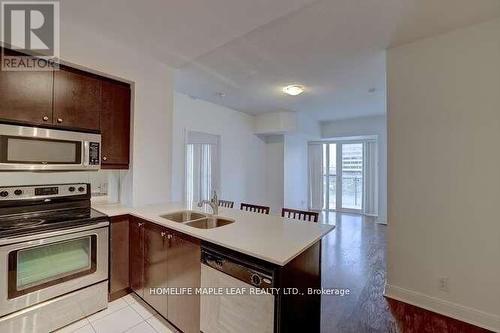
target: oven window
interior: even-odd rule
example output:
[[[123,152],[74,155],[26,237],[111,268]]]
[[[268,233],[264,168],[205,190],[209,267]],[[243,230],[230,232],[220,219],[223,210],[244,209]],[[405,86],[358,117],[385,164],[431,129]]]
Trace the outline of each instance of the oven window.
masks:
[[[15,297],[92,273],[96,272],[96,247],[97,235],[91,235],[86,237],[14,251],[9,254],[9,298]]]
[[[2,136],[1,140],[2,150],[1,159],[3,163],[40,164],[81,164],[81,142],[77,141],[70,141],[30,138]]]

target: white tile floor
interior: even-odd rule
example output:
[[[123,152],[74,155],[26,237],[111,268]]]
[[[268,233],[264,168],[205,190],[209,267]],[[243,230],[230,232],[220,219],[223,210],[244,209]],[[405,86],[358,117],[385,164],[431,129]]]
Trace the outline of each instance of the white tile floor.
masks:
[[[109,303],[108,308],[79,321],[69,325],[55,332],[58,333],[121,333],[125,332],[130,333],[171,333],[175,332],[168,323],[138,297],[134,295],[130,294],[124,297]]]

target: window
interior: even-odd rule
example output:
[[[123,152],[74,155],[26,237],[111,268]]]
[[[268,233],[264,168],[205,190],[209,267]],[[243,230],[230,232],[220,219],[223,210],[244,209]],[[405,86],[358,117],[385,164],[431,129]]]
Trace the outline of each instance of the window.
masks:
[[[219,179],[220,151],[220,136],[199,132],[189,131],[187,134],[186,146],[185,197],[187,203],[197,202],[210,199],[214,190],[219,191],[220,185]]]

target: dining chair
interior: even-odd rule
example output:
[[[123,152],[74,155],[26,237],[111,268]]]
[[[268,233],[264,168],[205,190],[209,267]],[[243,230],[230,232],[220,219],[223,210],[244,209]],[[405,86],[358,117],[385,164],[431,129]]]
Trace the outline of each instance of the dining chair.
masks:
[[[219,200],[219,207],[232,208],[234,207],[234,201],[223,200]]]
[[[269,215],[270,209],[270,207],[264,206],[255,205],[246,203],[241,203],[240,209],[246,211],[252,212],[265,214]]]
[[[319,218],[319,213],[315,212],[298,210],[286,208],[282,208],[282,217],[290,218],[312,222],[318,222]]]

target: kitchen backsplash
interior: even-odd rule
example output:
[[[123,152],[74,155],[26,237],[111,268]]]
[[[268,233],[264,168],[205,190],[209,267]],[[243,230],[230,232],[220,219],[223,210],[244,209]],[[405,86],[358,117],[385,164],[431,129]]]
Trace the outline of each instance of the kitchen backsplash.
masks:
[[[92,197],[107,197],[108,201],[113,202],[121,201],[119,196],[120,190],[121,177],[124,171],[110,170],[100,170],[98,171],[72,172],[0,172],[0,186],[31,185],[75,183],[91,183]]]

